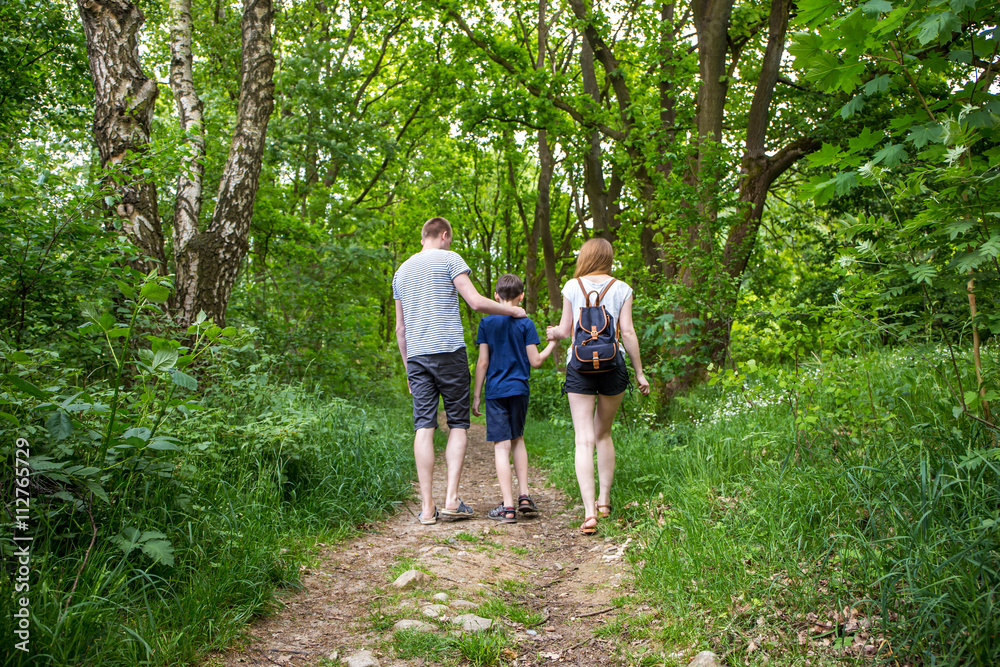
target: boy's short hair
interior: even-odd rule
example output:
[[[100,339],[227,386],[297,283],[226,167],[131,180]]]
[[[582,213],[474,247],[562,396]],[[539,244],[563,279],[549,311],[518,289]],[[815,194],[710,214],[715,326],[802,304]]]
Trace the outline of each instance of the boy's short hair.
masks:
[[[496,291],[501,300],[507,301],[511,301],[515,299],[524,292],[524,286],[522,281],[518,276],[508,273],[502,275],[498,280],[496,286]]]
[[[436,237],[441,235],[443,232],[447,232],[449,236],[453,236],[451,224],[448,220],[442,217],[432,217],[424,223],[421,234],[422,238]]]

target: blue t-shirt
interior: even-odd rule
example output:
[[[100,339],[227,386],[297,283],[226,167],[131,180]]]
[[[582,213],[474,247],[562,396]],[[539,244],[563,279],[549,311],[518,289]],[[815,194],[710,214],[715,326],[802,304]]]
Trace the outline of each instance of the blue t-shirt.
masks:
[[[500,315],[490,315],[480,321],[477,337],[477,345],[485,343],[489,346],[489,364],[485,381],[485,396],[490,399],[529,394],[530,363],[527,354],[526,345],[538,345],[540,341],[534,324],[530,318],[517,318]]]

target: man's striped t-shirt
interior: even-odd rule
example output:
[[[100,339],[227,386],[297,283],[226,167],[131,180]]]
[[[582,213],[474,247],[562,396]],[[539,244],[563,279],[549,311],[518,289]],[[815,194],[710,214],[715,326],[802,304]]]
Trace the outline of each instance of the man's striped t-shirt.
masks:
[[[393,295],[402,305],[407,357],[452,352],[466,346],[458,301],[459,296],[453,282],[455,277],[472,271],[458,253],[441,249],[424,250],[413,255],[398,268],[392,281]]]

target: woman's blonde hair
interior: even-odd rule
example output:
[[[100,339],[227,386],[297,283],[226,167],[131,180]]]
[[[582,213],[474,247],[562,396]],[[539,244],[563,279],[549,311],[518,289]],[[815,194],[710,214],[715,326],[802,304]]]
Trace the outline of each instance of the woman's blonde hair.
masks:
[[[595,237],[585,242],[578,254],[574,278],[594,274],[610,274],[612,269],[613,251],[611,243],[603,238]]]

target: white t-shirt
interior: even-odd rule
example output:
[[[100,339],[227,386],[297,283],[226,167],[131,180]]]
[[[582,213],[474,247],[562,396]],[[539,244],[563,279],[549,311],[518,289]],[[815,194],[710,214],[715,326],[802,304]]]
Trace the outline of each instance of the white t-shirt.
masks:
[[[601,300],[601,305],[603,305],[610,316],[614,318],[616,328],[620,326],[620,315],[621,309],[626,300],[634,294],[632,288],[624,282],[616,279],[614,283]],[[562,289],[562,294],[571,304],[573,319],[572,332],[575,332],[580,313],[580,309],[586,305],[586,298],[580,288],[578,281],[574,278],[568,281]],[[599,294],[611,279],[607,279],[597,282],[582,278],[583,283],[588,292],[595,291]],[[567,362],[568,364],[572,354],[572,346],[567,351]],[[595,305],[596,295],[591,294],[591,305]]]
[[[423,355],[452,352],[465,347],[464,332],[459,309],[459,296],[453,280],[463,273],[470,273],[470,268],[456,252],[440,249],[419,252],[410,257],[397,269],[392,282],[393,296],[401,302],[404,322],[407,358]]]

